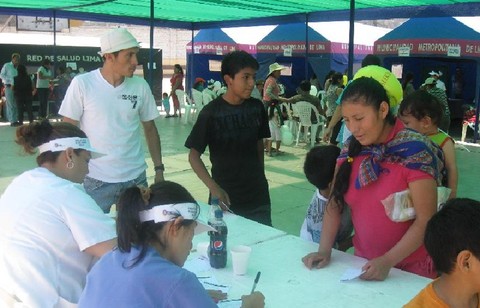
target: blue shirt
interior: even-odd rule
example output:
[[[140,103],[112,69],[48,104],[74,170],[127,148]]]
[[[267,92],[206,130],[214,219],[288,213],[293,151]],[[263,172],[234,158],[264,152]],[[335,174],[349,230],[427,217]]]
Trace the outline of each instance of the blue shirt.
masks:
[[[192,307],[217,307],[194,274],[161,257],[155,249],[149,248],[143,260],[132,267],[128,267],[141,251],[133,246],[129,253],[123,253],[116,249],[103,256],[92,269],[88,275],[86,286],[79,301],[78,308],[111,307],[137,307],[141,308],[150,307],[180,307],[185,308]]]

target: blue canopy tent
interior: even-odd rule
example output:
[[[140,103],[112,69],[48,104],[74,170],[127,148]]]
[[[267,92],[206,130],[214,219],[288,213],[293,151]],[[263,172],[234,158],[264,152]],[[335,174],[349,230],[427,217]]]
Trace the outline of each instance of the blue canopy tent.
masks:
[[[194,80],[196,77],[200,77],[206,80],[211,79],[222,81],[220,70],[220,66],[223,55],[233,50],[238,49],[235,41],[223,31],[220,29],[205,29],[199,31],[193,39],[193,53],[192,50],[192,42],[187,44],[187,70],[190,70],[190,73],[186,74],[186,83],[188,92],[193,85]]]
[[[348,43],[334,43],[329,41],[323,36],[312,28],[304,23],[297,23],[293,24],[284,24],[278,26],[257,44],[257,59],[260,64],[260,68],[257,74],[257,78],[265,78],[268,73],[268,68],[270,64],[277,62],[287,67],[280,78],[280,82],[285,85],[287,97],[295,94],[296,88],[302,80],[309,79],[315,73],[320,80],[332,69],[343,73],[348,64]],[[367,53],[371,53],[371,47],[360,45],[355,45],[354,54],[354,61],[358,65]]]
[[[429,75],[430,70],[443,72],[442,80],[446,86],[449,103],[453,118],[458,118],[462,116],[462,104],[476,104],[478,117],[478,103],[480,84],[480,34],[452,17],[439,17],[437,18],[413,18],[385,35],[374,43],[374,53],[383,58],[383,65],[388,68],[401,68],[403,73],[412,72],[416,78],[413,85],[418,88]],[[457,71],[463,75],[463,85],[460,97],[456,96],[452,85]]]

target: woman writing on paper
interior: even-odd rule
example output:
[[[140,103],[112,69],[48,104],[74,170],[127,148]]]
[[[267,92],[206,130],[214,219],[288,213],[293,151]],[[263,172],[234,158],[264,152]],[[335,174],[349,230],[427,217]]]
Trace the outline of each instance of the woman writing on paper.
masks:
[[[93,308],[98,307],[199,307],[206,308],[217,306],[194,274],[182,268],[192,247],[193,235],[213,229],[198,219],[200,208],[188,191],[180,185],[169,181],[164,181],[152,185],[150,189],[131,187],[124,192],[117,205],[118,214],[117,219],[118,248],[103,257],[93,268],[87,278],[87,283],[79,303],[79,307]],[[255,292],[251,295],[242,297],[242,307],[264,307],[264,298],[261,293]]]
[[[436,272],[422,243],[426,224],[436,210],[437,202],[437,186],[441,181],[440,171],[443,167],[441,150],[419,133],[404,128],[402,122],[395,118],[390,111],[389,98],[386,91],[377,80],[367,77],[360,77],[352,82],[344,91],[341,107],[342,114],[347,126],[352,133],[352,137],[346,142],[338,160],[334,185],[325,216],[318,252],[312,253],[302,259],[307,268],[324,267],[330,262],[332,246],[340,223],[340,214],[344,206],[350,206],[355,233],[353,240],[355,255],[368,259],[367,263],[362,267],[363,274],[359,277],[366,280],[384,280],[388,275],[390,269],[394,267],[430,278],[436,277]],[[390,195],[409,189],[416,217],[404,222],[394,222],[387,215],[381,201]]]

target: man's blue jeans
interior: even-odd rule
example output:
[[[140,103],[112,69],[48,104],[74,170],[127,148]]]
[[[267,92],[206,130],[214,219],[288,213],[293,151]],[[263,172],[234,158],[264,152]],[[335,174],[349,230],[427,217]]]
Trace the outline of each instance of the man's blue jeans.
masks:
[[[85,179],[83,184],[86,192],[94,199],[99,206],[105,213],[109,213],[112,205],[117,203],[118,200],[122,193],[128,188],[134,186],[140,186],[147,187],[148,185],[146,178],[146,172],[144,171],[135,179],[127,182],[111,183],[104,182],[87,176]]]

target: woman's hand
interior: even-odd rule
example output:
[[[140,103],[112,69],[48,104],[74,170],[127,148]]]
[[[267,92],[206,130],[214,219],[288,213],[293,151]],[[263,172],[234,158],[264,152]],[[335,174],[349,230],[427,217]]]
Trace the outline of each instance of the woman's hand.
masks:
[[[368,261],[362,268],[364,272],[360,277],[361,279],[368,280],[375,280],[382,281],[386,279],[392,266],[385,256],[382,256]]]
[[[265,299],[264,295],[260,292],[257,291],[249,295],[243,295],[242,298],[242,308],[263,308],[265,305]]]
[[[307,268],[310,269],[317,268],[322,268],[329,264],[331,257],[331,250],[329,251],[322,251],[311,253],[307,255],[302,258],[302,261]]]

